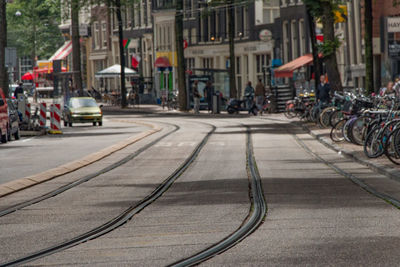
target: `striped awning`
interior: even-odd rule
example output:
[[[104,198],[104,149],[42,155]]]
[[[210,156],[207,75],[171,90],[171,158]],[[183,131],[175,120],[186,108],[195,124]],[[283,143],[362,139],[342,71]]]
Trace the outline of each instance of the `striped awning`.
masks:
[[[71,53],[72,49],[72,41],[66,41],[63,46],[60,47],[53,55],[49,60],[50,62],[54,60],[60,60],[64,59]]]

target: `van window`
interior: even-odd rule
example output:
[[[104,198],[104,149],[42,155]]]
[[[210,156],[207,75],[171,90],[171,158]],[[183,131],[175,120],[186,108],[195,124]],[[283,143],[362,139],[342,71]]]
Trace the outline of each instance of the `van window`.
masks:
[[[5,104],[3,99],[1,97],[0,99],[0,106],[3,106]]]

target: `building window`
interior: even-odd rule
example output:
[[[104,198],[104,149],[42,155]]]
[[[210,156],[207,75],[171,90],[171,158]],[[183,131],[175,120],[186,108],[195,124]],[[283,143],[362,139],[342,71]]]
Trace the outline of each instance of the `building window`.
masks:
[[[249,11],[247,7],[244,8],[243,17],[243,36],[249,36],[250,31],[249,28],[248,13]]]
[[[202,67],[208,69],[212,69],[213,67],[213,58],[203,58],[202,61]]]
[[[306,52],[306,45],[305,32],[304,25],[305,27],[304,21],[302,18],[299,22],[299,29],[300,47],[300,54],[301,56],[305,54]]]
[[[291,39],[292,55],[292,59],[294,59],[298,57],[298,33],[296,25],[296,20],[293,20],[291,23]]]
[[[184,18],[188,18],[191,17],[191,0],[184,0],[183,3]]]
[[[94,22],[94,29],[95,37],[94,39],[95,49],[99,49],[101,47],[100,38],[100,26],[98,22]]]
[[[279,0],[264,0],[263,3],[263,23],[269,24],[267,23],[273,23],[276,18],[280,16],[280,5]]]
[[[102,21],[102,46],[103,48],[107,48],[107,25],[105,21]]]
[[[197,42],[197,32],[196,28],[192,28],[191,31],[191,42],[192,44],[196,44]]]
[[[271,55],[269,54],[259,54],[261,55],[256,55],[256,72],[257,80],[259,80],[259,79],[263,80],[264,76],[263,69],[271,64]]]
[[[236,69],[236,76],[237,88],[238,92],[241,92],[242,90],[242,84],[241,67],[241,59],[240,57],[236,57],[235,59]]]
[[[186,68],[187,70],[191,70],[195,68],[195,58],[187,58],[185,59],[186,63]]]
[[[288,23],[286,20],[283,24],[283,59],[285,63],[288,62],[289,58],[289,36],[288,38],[289,30]]]
[[[135,27],[139,27],[140,25],[140,15],[139,4],[134,4],[134,25]]]

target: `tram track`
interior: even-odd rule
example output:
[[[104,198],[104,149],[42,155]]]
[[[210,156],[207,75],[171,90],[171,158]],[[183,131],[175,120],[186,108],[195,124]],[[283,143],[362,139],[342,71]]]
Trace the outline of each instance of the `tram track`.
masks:
[[[364,182],[360,179],[354,175],[340,168],[326,160],[321,157],[310,149],[300,138],[293,134],[292,133],[293,138],[300,147],[315,158],[327,166],[332,169],[337,173],[346,178],[347,178],[355,184],[362,188],[362,189],[378,198],[379,198],[385,201],[400,210],[400,201],[397,199],[387,194],[380,192],[373,187]]]
[[[286,128],[286,130],[293,138],[300,147],[309,154],[342,176],[348,179],[356,185],[360,187],[367,192],[380,199],[384,200],[384,201],[398,209],[400,209],[400,200],[397,199],[389,195],[379,191],[362,180],[354,175],[350,173],[330,162],[324,159],[316,153],[311,150],[297,135],[292,133]],[[284,122],[283,120],[271,119],[265,118],[265,120],[278,121]]]
[[[79,179],[67,184],[57,188],[58,189],[53,190],[42,195],[20,203],[11,206],[4,209],[0,210],[0,217],[2,217],[19,210],[48,199],[58,195],[77,186],[89,181],[116,168],[121,166],[126,163],[132,160],[148,149],[156,144],[168,136],[176,132],[181,128],[175,124],[165,123],[174,127],[174,129],[168,132],[149,143],[140,148],[133,153],[127,156],[112,164],[111,164],[100,170],[87,175]],[[141,124],[146,125],[145,122]]]
[[[251,206],[249,214],[245,220],[239,228],[224,239],[201,251],[187,258],[178,261],[167,266],[180,267],[197,265],[211,258],[228,250],[243,240],[255,231],[262,223],[267,213],[267,206],[262,188],[260,174],[259,174],[255,158],[254,153],[250,127],[246,126],[246,166],[249,182],[250,191],[249,191]]]
[[[63,242],[11,261],[4,263],[0,263],[0,267],[7,266],[15,266],[33,261],[52,254],[69,248],[88,241],[99,237],[121,226],[130,220],[135,215],[141,211],[157,199],[168,190],[171,185],[179,178],[194,161],[197,157],[202,149],[206,144],[209,138],[217,128],[211,124],[212,128],[186,159],[173,173],[154,189],[155,190],[137,203],[107,222],[91,230]],[[156,139],[151,144],[153,145],[160,140]],[[178,128],[168,133],[169,134],[180,129]]]

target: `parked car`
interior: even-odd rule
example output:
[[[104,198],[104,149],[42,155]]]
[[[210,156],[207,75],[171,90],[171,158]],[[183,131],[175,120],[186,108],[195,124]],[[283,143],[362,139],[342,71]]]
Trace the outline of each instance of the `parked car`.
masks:
[[[13,101],[9,99],[7,99],[8,113],[9,122],[8,127],[8,133],[7,137],[8,141],[11,141],[11,136],[14,136],[15,140],[19,140],[20,138],[20,132],[19,127],[20,117],[17,109]]]
[[[0,87],[0,139],[1,143],[6,143],[8,140],[8,126],[9,122],[8,113],[8,107],[7,103],[6,98],[2,89]]]
[[[73,123],[93,123],[93,126],[95,126],[97,122],[99,126],[102,126],[102,113],[101,109],[102,105],[98,106],[94,98],[90,97],[72,97],[67,103],[64,107],[63,114],[64,126],[68,126],[72,127]]]

